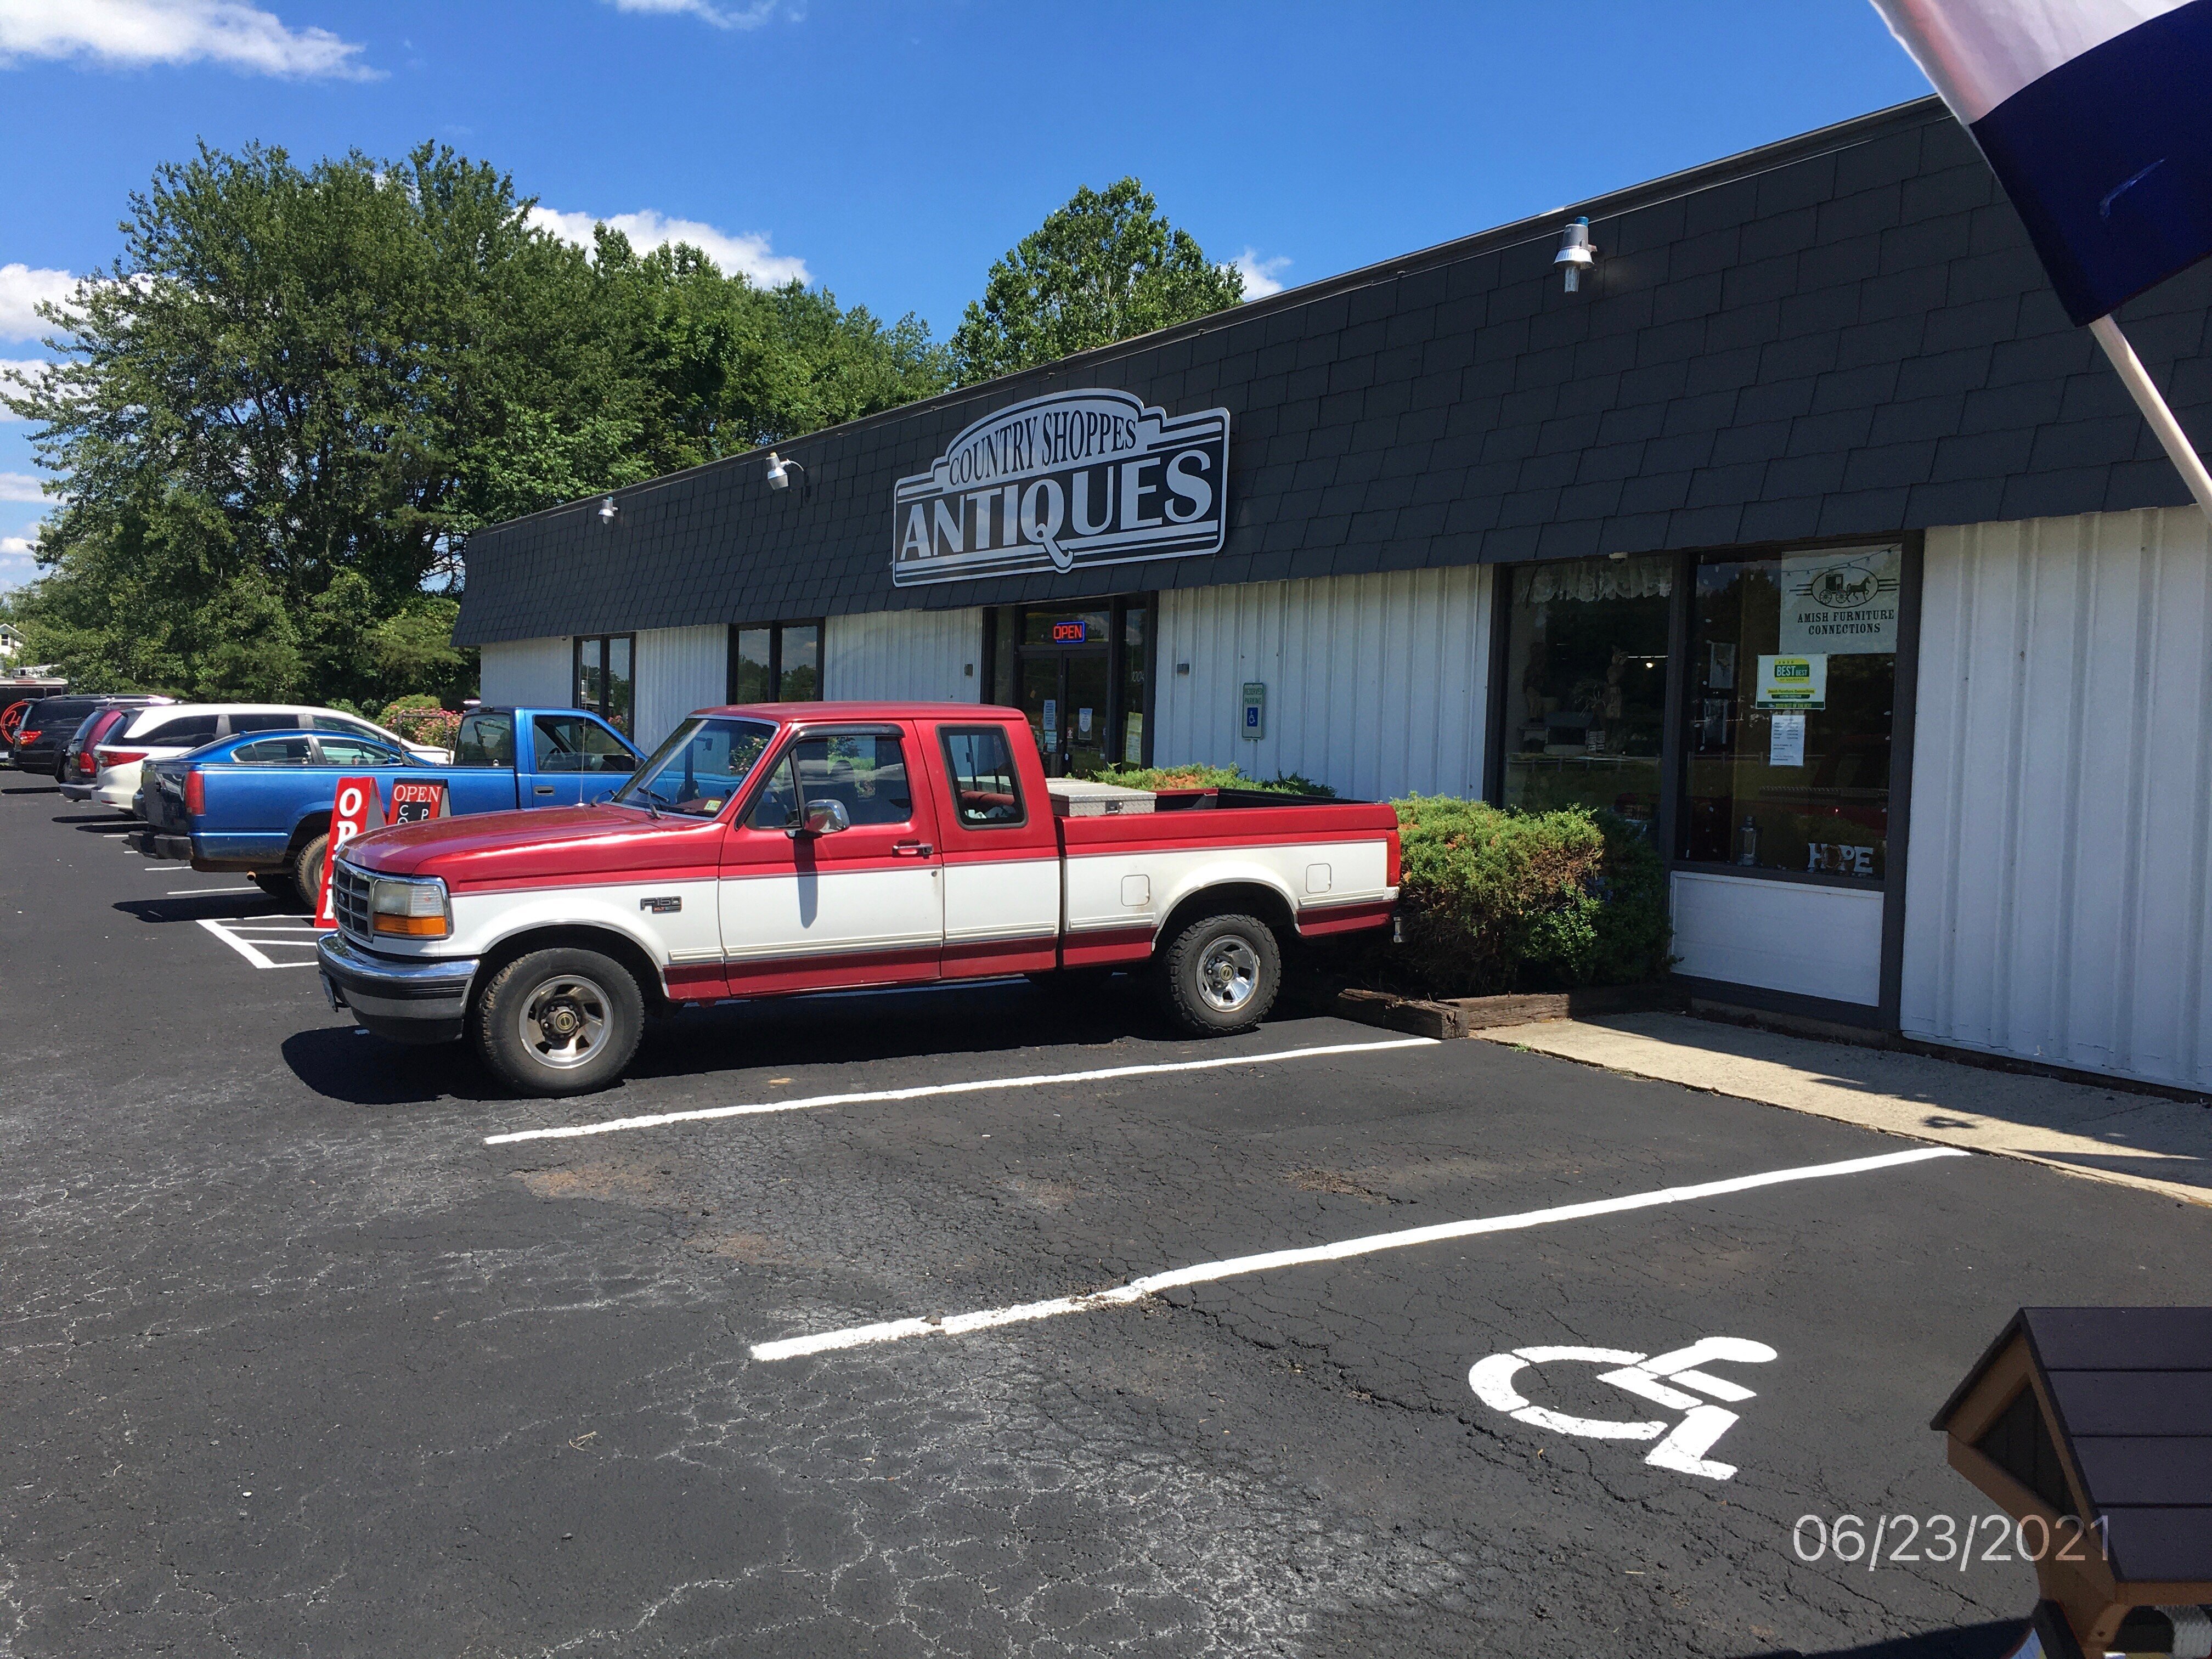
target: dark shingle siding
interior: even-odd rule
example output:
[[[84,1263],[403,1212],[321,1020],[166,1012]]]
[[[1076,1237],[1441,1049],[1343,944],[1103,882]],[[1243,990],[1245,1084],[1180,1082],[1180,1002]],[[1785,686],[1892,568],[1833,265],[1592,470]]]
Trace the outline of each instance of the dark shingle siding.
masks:
[[[1588,204],[1601,257],[1580,295],[1564,294],[1551,262],[1565,210],[1148,337],[780,446],[807,468],[811,491],[769,492],[757,453],[617,492],[617,521],[602,524],[596,499],[483,531],[471,541],[463,641],[1053,599],[1082,593],[1893,531],[1947,523],[2182,504],[2187,494],[2087,334],[2066,325],[2019,225],[1969,138],[1931,99]],[[957,431],[989,410],[1045,392],[1087,386],[1121,388],[1177,413],[1219,404],[1231,410],[1230,534],[1223,555],[1047,576],[898,589],[890,583],[894,480],[923,470]],[[2123,320],[2188,427],[2212,438],[2212,265],[2203,265],[2131,304]]]

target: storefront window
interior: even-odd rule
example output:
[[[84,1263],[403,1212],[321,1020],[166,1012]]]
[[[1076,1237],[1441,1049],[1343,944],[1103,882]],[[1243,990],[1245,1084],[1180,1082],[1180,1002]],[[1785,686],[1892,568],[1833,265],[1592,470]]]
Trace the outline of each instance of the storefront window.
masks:
[[[1660,557],[1567,561],[1522,567],[1512,573],[1505,690],[1504,805],[1528,812],[1579,806],[1608,809],[1642,824],[1656,837],[1664,745],[1667,651],[1674,560]]]
[[[617,730],[629,733],[632,721],[633,635],[580,636],[574,642],[575,705],[597,714]]]
[[[1702,562],[1697,570],[1687,708],[1687,788],[1683,820],[1683,856],[1691,861],[1878,880],[1886,875],[1901,550],[1892,546]]]
[[[732,628],[728,653],[727,699],[732,704],[815,701],[822,697],[821,624],[813,622]]]

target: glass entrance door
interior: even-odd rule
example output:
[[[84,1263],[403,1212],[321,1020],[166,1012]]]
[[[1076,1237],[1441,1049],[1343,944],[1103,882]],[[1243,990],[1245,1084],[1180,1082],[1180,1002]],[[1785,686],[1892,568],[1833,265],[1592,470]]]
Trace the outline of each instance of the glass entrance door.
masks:
[[[1019,702],[1036,737],[1048,776],[1066,776],[1091,772],[1105,765],[1109,708],[1109,656],[1103,651],[1022,656],[1019,665]]]

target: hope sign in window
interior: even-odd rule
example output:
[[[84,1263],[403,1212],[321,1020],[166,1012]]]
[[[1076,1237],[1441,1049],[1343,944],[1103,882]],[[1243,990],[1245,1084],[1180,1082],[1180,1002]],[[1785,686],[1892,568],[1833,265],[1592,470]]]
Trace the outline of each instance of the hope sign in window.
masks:
[[[1683,812],[1683,854],[1688,860],[1870,881],[1887,876],[1901,549],[1893,544],[1701,562],[1692,598],[1692,648],[1686,713],[1687,786]]]

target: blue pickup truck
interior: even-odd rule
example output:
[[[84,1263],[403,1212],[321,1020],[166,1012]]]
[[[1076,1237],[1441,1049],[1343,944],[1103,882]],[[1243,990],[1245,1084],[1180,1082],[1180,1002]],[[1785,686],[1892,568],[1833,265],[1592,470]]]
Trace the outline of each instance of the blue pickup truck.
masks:
[[[264,732],[224,739],[181,757],[147,763],[137,806],[149,826],[141,845],[149,856],[190,860],[196,871],[246,872],[270,896],[313,907],[320,896],[330,820],[340,778],[370,776],[377,781],[387,823],[396,782],[443,782],[453,815],[581,804],[616,788],[643,757],[625,737],[595,715],[580,709],[497,708],[473,710],[460,721],[450,765],[433,765],[353,732]]]

